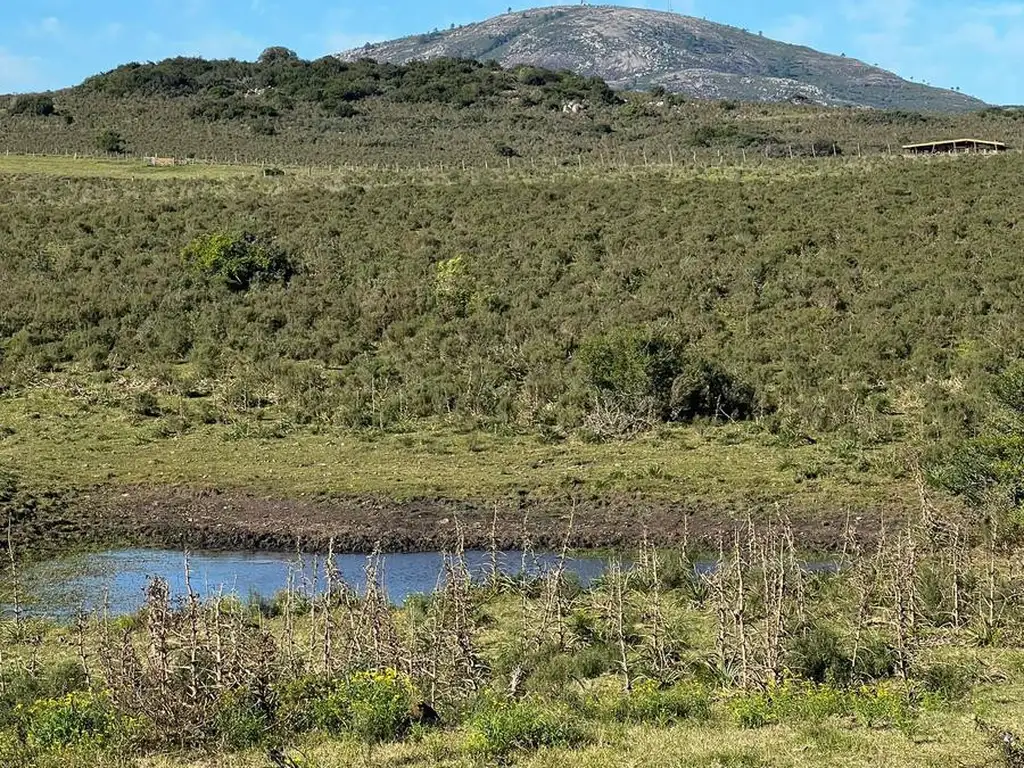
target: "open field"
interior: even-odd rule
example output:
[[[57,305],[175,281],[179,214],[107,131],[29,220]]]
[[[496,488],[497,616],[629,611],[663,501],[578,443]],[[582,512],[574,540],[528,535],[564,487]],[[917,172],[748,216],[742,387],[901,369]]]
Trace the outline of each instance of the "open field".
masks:
[[[487,544],[493,515],[498,514],[501,544],[517,547],[524,514],[537,541],[556,546],[564,534],[570,509],[577,508],[573,544],[587,547],[636,546],[645,535],[664,544],[686,535],[712,548],[717,534],[749,516],[788,515],[799,532],[802,547],[835,548],[848,517],[868,539],[876,533],[880,516],[896,522],[919,503],[907,459],[890,448],[862,450],[847,444],[791,445],[747,427],[676,427],[630,442],[598,444],[576,440],[549,442],[534,436],[476,430],[458,431],[441,423],[398,434],[302,429],[281,433],[273,422],[201,426],[181,434],[167,434],[163,420],[134,417],[119,409],[47,391],[0,399],[0,462],[27,491],[57,491],[74,505],[76,513],[43,509],[21,522],[29,539],[47,547],[112,539],[147,544],[289,549],[300,538],[306,547],[323,550],[331,537],[339,550],[366,551],[379,541],[388,550],[436,549],[450,544],[456,519],[473,547]],[[70,520],[60,542],[44,533],[56,520]]]
[[[0,174],[16,176],[35,175],[77,178],[100,178],[126,180],[165,179],[225,179],[255,175],[261,172],[261,168],[236,165],[220,165],[194,164],[159,167],[148,165],[138,158],[129,158],[92,156],[18,155],[0,155]]]
[[[536,184],[556,182],[579,183],[583,181],[639,180],[748,182],[781,183],[813,178],[832,178],[873,173],[888,168],[954,162],[961,158],[942,156],[909,157],[896,155],[810,159],[806,158],[765,158],[753,155],[744,161],[741,156],[716,158],[702,157],[645,163],[631,158],[598,160],[572,165],[547,159],[526,164],[497,162],[476,166],[452,164],[393,166],[366,163],[310,165],[285,164],[272,166],[283,171],[286,178],[272,176],[260,179],[264,189],[308,185],[328,190],[355,186],[370,187],[408,184],[446,186],[487,183]],[[0,154],[0,175],[131,180],[187,179],[224,180],[263,177],[263,170],[271,166],[221,161],[186,161],[174,166],[149,166],[142,157],[93,154],[43,155]]]

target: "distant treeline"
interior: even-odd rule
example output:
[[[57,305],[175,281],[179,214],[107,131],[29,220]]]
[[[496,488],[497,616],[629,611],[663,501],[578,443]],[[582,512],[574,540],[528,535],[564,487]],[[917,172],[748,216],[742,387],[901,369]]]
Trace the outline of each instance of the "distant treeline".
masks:
[[[317,103],[330,114],[352,114],[356,103],[376,96],[404,103],[436,103],[460,106],[504,104],[513,99],[530,104],[546,103],[555,108],[572,99],[599,104],[614,104],[620,100],[604,81],[567,72],[557,72],[526,66],[504,69],[494,62],[484,64],[470,60],[440,59],[399,65],[365,60],[349,63],[332,56],[310,61],[303,60],[286,48],[269,48],[254,62],[177,57],[156,63],[130,63],[86,80],[80,88],[118,97],[203,97],[203,101],[193,107],[195,117],[235,117],[237,113],[271,115],[293,109],[296,102]]]

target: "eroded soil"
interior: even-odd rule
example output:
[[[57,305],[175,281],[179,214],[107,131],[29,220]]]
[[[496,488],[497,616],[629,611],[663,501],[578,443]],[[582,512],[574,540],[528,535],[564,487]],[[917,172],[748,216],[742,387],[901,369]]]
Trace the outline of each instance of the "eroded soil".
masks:
[[[591,499],[514,497],[498,500],[456,500],[432,498],[397,500],[368,496],[278,498],[244,491],[179,488],[103,487],[91,491],[39,500],[18,509],[12,519],[12,537],[19,548],[40,552],[116,544],[213,550],[326,551],[332,538],[336,552],[370,552],[377,544],[385,552],[434,551],[453,547],[461,536],[467,549],[487,548],[493,539],[503,549],[521,549],[525,538],[534,549],[560,547],[568,534],[572,548],[625,548],[638,545],[645,538],[657,545],[689,544],[717,549],[720,537],[745,528],[749,519],[761,525],[784,514],[792,526],[798,547],[826,552],[843,546],[848,526],[860,543],[871,544],[885,525],[897,524],[908,512],[897,497],[884,509],[780,509],[776,506],[732,508],[620,495]]]

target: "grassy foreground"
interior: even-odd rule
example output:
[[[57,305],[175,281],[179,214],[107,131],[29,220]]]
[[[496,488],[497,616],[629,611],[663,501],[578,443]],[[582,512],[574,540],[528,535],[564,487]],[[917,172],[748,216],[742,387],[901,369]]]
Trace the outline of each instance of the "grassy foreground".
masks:
[[[276,754],[303,768],[346,766],[620,765],[797,768],[816,766],[1018,766],[1024,713],[1024,660],[1019,568],[990,548],[968,546],[957,521],[947,519],[955,543],[940,543],[921,528],[894,532],[891,547],[851,555],[838,575],[807,573],[794,561],[790,533],[784,528],[749,530],[714,572],[697,575],[687,553],[642,550],[630,571],[614,566],[593,586],[583,590],[558,568],[533,581],[497,578],[471,584],[457,552],[451,559],[440,591],[393,609],[380,599],[387,562],[368,561],[366,595],[350,593],[325,570],[318,594],[301,582],[271,599],[242,603],[230,597],[204,603],[185,595],[174,601],[159,581],[150,585],[145,609],[131,617],[82,616],[69,627],[24,618],[5,621],[0,666],[0,765],[174,768],[262,768]]]

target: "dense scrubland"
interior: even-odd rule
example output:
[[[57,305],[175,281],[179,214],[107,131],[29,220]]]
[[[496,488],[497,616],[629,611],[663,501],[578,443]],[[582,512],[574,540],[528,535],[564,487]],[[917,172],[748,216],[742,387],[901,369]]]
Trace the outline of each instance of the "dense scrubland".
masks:
[[[1020,342],[1017,213],[1009,201],[1024,162],[1015,156],[942,162],[885,161],[876,166],[836,164],[820,170],[785,165],[766,176],[678,177],[669,172],[520,179],[453,177],[447,182],[301,183],[289,179],[161,180],[54,179],[42,175],[3,178],[3,376],[11,391],[72,374],[101,382],[132,374],[153,384],[125,404],[142,417],[178,419],[180,429],[233,412],[277,414],[282,425],[401,429],[427,418],[537,432],[555,439],[578,433],[600,439],[671,422],[759,420],[767,430],[797,438],[833,433],[864,444],[920,438],[939,443],[971,435],[983,421],[988,383],[1014,361]],[[183,407],[167,414],[162,397],[177,396]]]
[[[17,615],[0,634],[0,758],[12,765],[222,765],[461,764],[661,761],[667,765],[1020,765],[1020,565],[1024,380],[1018,192],[1022,155],[906,158],[891,149],[905,141],[962,134],[1021,143],[1023,123],[1014,109],[955,116],[680,102],[659,94],[614,94],[600,83],[563,74],[450,62],[404,67],[300,61],[277,49],[255,64],[187,61],[125,67],[65,92],[12,99],[0,121],[7,156],[0,159],[0,502],[10,521],[11,563],[5,588],[16,591],[18,558],[78,537],[87,518],[99,526],[91,544],[153,529],[162,487],[204,494],[239,488],[273,496],[394,499],[357,520],[364,538],[448,517],[451,507],[401,507],[397,500],[424,497],[527,518],[539,498],[556,508],[527,531],[504,523],[493,539],[547,542],[602,522],[587,542],[626,542],[650,507],[681,509],[644,535],[677,550],[642,549],[636,563],[583,590],[557,571],[539,580],[468,584],[456,543],[445,586],[437,595],[392,609],[375,590],[358,597],[329,575],[320,598],[306,584],[259,605],[170,599],[158,582],[138,617],[85,617],[65,628]],[[808,572],[798,560],[827,530],[840,574]],[[219,160],[223,163],[146,168],[138,154]],[[187,513],[166,526],[219,528],[225,520]],[[345,522],[331,507],[315,532],[327,541]],[[151,494],[123,519],[110,498],[137,499]],[[102,158],[26,157],[17,153],[99,153]],[[721,567],[694,569],[698,551]],[[266,523],[291,531],[286,513]]]

